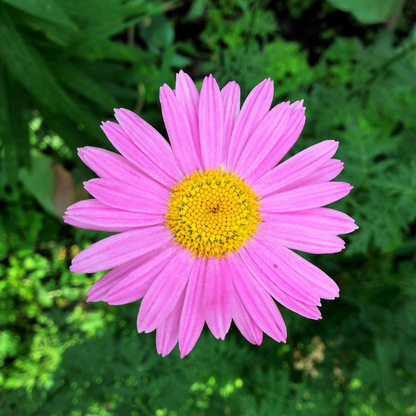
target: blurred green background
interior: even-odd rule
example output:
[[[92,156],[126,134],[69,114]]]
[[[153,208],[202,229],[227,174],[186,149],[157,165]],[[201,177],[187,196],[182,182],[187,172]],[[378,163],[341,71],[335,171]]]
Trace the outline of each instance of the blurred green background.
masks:
[[[169,1],[123,0],[0,0],[0,127],[1,161],[0,202],[0,415],[15,416],[259,415],[399,416],[416,414],[416,63],[416,1],[410,0],[298,0],[277,1],[223,0]],[[100,303],[86,304],[85,292],[100,275],[71,274],[68,270],[71,258],[90,243],[102,238],[104,233],[76,229],[63,224],[60,216],[67,205],[85,196],[81,183],[94,175],[77,160],[76,147],[88,145],[110,148],[99,128],[100,121],[111,119],[114,106],[134,110],[164,133],[157,92],[164,82],[173,87],[175,73],[182,68],[199,84],[210,71],[222,86],[232,79],[241,84],[243,97],[259,82],[269,76],[275,83],[275,101],[305,99],[307,124],[291,154],[328,138],[341,142],[336,157],[346,163],[339,179],[355,185],[351,195],[333,206],[353,216],[361,229],[346,237],[347,249],[340,254],[305,257],[331,275],[342,289],[340,299],[322,304],[322,321],[310,321],[280,307],[288,328],[287,345],[266,338],[260,347],[250,345],[233,326],[225,341],[216,341],[206,328],[191,354],[181,361],[177,348],[165,359],[156,354],[154,335],[137,334],[135,321],[139,303],[113,307]]]

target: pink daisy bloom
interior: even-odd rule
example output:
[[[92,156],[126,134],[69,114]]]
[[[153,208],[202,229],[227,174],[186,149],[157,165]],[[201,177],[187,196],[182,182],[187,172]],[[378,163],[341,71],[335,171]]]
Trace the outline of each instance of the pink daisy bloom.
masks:
[[[233,320],[244,337],[253,344],[261,344],[263,332],[278,342],[286,341],[286,327],[275,301],[287,308],[310,319],[320,319],[320,299],[334,299],[340,293],[336,283],[322,271],[295,253],[291,249],[312,253],[333,253],[344,249],[344,242],[336,235],[351,232],[357,228],[353,219],[338,211],[322,207],[347,195],[352,187],[344,182],[331,182],[344,167],[341,161],[332,159],[339,144],[332,140],[323,141],[278,164],[297,140],[303,128],[305,120],[303,101],[284,102],[272,108],[273,84],[269,78],[253,88],[240,110],[240,92],[238,84],[230,82],[221,91],[212,75],[205,78],[200,93],[188,75],[181,71],[177,76],[175,91],[165,85],[160,90],[162,113],[171,145],[152,127],[137,115],[125,109],[114,110],[118,123],[104,122],[101,128],[121,155],[102,149],[90,147],[79,148],[79,156],[99,177],[85,183],[85,188],[95,199],[81,201],[69,207],[64,218],[67,223],[81,228],[117,232],[85,249],[72,260],[71,272],[90,273],[112,269],[92,286],[88,293],[88,301],[104,301],[115,306],[142,299],[137,321],[138,332],[156,331],[156,350],[164,356],[179,342],[181,358],[189,353],[198,339],[205,323],[216,338],[224,339]]]

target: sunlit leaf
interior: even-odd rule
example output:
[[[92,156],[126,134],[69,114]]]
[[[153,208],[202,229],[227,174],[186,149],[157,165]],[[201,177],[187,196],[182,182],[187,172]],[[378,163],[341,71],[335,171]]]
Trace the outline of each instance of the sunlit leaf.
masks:
[[[335,7],[344,11],[352,13],[357,19],[364,23],[370,24],[382,22],[386,21],[392,14],[395,10],[402,2],[402,0],[326,0]]]

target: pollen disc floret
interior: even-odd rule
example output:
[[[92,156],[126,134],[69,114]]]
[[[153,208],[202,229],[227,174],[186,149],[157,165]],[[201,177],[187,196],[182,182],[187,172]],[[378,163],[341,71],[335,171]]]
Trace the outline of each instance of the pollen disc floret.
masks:
[[[175,241],[188,249],[197,256],[212,257],[210,256],[226,257],[228,253],[244,245],[246,240],[253,236],[261,220],[259,212],[259,198],[247,184],[233,172],[229,173],[220,168],[194,172],[191,176],[187,176],[172,189],[171,198],[168,205],[169,211],[166,216],[166,224],[175,235]]]

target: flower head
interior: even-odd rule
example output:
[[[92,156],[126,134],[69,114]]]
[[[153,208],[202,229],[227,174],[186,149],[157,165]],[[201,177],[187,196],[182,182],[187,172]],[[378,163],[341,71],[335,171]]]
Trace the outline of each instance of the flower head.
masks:
[[[127,109],[114,110],[118,124],[106,121],[101,128],[121,155],[101,149],[89,147],[79,149],[79,156],[100,178],[85,182],[85,188],[95,199],[81,201],[69,207],[64,218],[67,223],[83,228],[118,232],[86,248],[73,259],[71,270],[75,272],[93,272],[112,269],[90,288],[87,301],[105,301],[111,304],[123,304],[143,298],[138,315],[137,326],[139,332],[156,330],[157,351],[163,355],[168,354],[178,342],[182,357],[189,353],[199,337],[205,323],[216,338],[224,339],[233,320],[247,341],[261,345],[263,332],[277,341],[286,341],[286,328],[275,301],[297,313],[312,319],[320,319],[320,299],[335,299],[339,291],[336,283],[322,271],[296,254],[291,249],[314,253],[330,253],[342,250],[345,243],[336,235],[350,232],[357,228],[352,219],[343,213],[322,207],[347,195],[352,187],[344,182],[331,182],[344,167],[341,161],[333,159],[338,143],[331,140],[321,142],[280,163],[282,159],[299,137],[305,122],[303,102],[284,102],[270,109],[273,95],[273,81],[265,80],[253,89],[240,109],[239,85],[231,81],[221,91],[212,75],[204,79],[200,94],[188,75],[181,71],[177,76],[175,91],[164,85],[160,92],[162,112],[171,145],[149,124]]]

